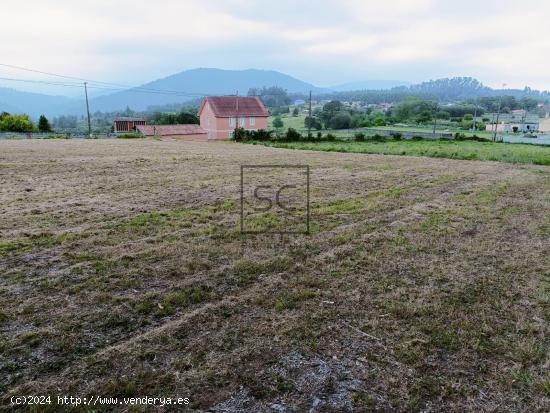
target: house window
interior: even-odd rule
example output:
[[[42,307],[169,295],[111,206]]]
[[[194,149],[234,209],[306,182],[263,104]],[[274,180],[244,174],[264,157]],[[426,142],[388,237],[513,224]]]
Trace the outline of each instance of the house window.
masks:
[[[249,118],[250,126],[255,126],[255,117],[251,117]]]
[[[241,117],[239,120],[240,127],[244,127],[245,125],[245,119],[247,118]]]
[[[232,127],[234,127],[236,123],[236,118],[232,117],[230,117],[229,120],[229,125]]]

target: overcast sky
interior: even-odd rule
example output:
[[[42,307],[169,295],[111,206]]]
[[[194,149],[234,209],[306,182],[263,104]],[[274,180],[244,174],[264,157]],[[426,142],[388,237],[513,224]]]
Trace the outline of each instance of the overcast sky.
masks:
[[[389,79],[415,82],[443,77],[472,76],[491,86],[500,87],[503,83],[515,87],[529,86],[550,90],[550,2],[541,0],[438,0],[340,0],[336,1],[168,0],[145,1],[139,0],[79,0],[23,1],[3,0],[2,5],[2,23],[0,27],[0,62],[104,81],[139,84],[187,69],[202,67],[237,69],[254,68],[278,70],[320,86],[370,79]],[[0,77],[45,78],[0,67]]]

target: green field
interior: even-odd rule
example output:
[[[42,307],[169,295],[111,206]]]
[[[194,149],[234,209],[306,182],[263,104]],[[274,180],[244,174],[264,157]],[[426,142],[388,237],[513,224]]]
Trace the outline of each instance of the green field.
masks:
[[[550,165],[550,147],[526,144],[511,144],[487,142],[446,140],[425,140],[421,141],[404,140],[400,141],[378,142],[284,142],[260,142],[264,145],[281,148],[336,152],[362,153],[392,155],[421,156],[443,158],[473,160],[496,161],[511,163],[518,163],[544,165]]]
[[[290,114],[280,116],[281,119],[284,125],[281,131],[285,131],[289,128],[292,128],[302,132],[307,130],[304,125],[306,114],[301,114],[295,117]],[[399,132],[405,132],[432,133],[433,129],[432,126],[397,126],[392,125],[388,126],[380,126],[368,128],[366,129],[381,130],[387,130]],[[470,136],[474,133],[454,127],[446,129],[441,129],[438,127],[437,132],[440,133],[444,132],[447,133],[461,133]],[[476,131],[475,135],[483,138],[490,139],[492,138],[493,134],[492,132],[482,131]],[[334,132],[334,136],[344,137],[353,135],[355,132],[351,128],[349,133],[341,132]],[[274,116],[269,116],[269,128],[273,130],[273,122]]]
[[[304,122],[307,115],[301,114],[295,117],[289,114],[290,115],[282,115],[280,116],[285,126],[280,130],[286,131],[289,127],[297,130],[305,130]],[[269,116],[269,128],[273,129],[273,122],[274,116]]]

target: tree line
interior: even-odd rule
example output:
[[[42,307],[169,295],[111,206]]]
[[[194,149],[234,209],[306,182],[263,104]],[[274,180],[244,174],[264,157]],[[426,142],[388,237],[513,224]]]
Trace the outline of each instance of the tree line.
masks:
[[[354,107],[353,105],[336,100],[332,100],[320,107],[315,108],[311,117],[307,116],[304,122],[305,127],[319,130],[324,129],[344,129],[366,127],[377,127],[404,123],[408,124],[425,125],[439,122],[468,130],[474,127],[479,130],[484,130],[490,119],[483,115],[498,111],[509,114],[512,110],[523,109],[529,112],[543,111],[539,106],[539,100],[529,97],[525,97],[518,99],[513,96],[491,97],[482,97],[465,101],[466,102],[443,105],[433,100],[428,100],[413,96],[408,96],[396,104],[385,109]],[[272,125],[277,128],[282,122],[276,117]]]

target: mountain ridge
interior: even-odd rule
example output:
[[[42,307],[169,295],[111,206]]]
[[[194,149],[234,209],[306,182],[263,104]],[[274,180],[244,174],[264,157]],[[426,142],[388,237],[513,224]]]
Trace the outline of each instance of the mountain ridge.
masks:
[[[354,91],[338,91],[328,88],[321,88],[278,71],[256,69],[230,70],[211,68],[197,68],[184,71],[145,83],[139,87],[90,98],[90,112],[122,111],[129,106],[132,110],[141,111],[153,107],[185,103],[199,98],[205,95],[226,95],[238,93],[246,95],[249,89],[274,86],[282,87],[289,92],[306,94],[311,90],[316,94],[330,99],[330,95],[334,93],[336,98],[343,95],[352,99],[365,95],[365,88]],[[533,90],[527,87],[523,89],[492,89],[473,77],[455,77],[432,80],[411,85],[403,85],[381,90],[388,90],[395,94],[414,94],[427,98],[436,98],[443,101],[453,101],[486,96],[511,95],[517,97],[529,96],[546,99],[550,97],[550,92]],[[81,99],[19,91],[15,89],[0,87],[0,110],[15,113],[28,113],[33,119],[44,113],[48,117],[62,115],[83,115],[85,111],[85,101]],[[344,83],[340,87],[364,86],[367,81]],[[389,80],[377,82],[399,82]]]

